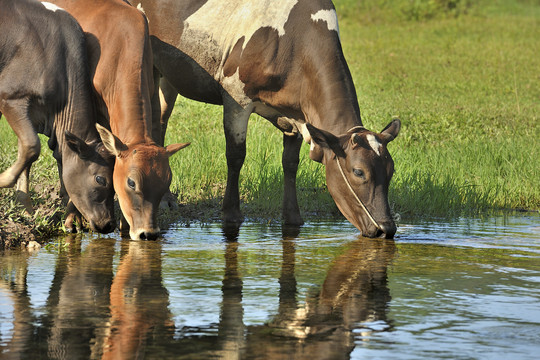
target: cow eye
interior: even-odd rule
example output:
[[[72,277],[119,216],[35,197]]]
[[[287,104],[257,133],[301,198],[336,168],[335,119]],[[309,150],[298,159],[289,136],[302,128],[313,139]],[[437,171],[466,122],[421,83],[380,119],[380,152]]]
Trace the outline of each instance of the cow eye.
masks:
[[[127,184],[130,188],[134,190],[135,188],[135,184],[134,180],[133,180],[130,178],[127,179]]]
[[[353,171],[354,175],[361,178],[365,178],[365,176],[364,172],[360,169],[353,169]]]
[[[95,180],[98,184],[102,186],[106,186],[107,182],[105,178],[101,176],[97,176],[96,175]]]

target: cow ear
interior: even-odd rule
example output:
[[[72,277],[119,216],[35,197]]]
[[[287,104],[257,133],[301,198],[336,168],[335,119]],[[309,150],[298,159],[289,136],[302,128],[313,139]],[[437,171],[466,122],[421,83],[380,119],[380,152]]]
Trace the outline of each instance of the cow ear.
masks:
[[[190,145],[190,143],[179,143],[175,144],[171,144],[165,147],[168,157],[169,157],[173,155],[180,150]]]
[[[77,154],[81,159],[86,160],[91,159],[94,153],[93,149],[84,141],[72,133],[66,130],[65,133],[65,139],[67,144],[69,148]]]
[[[332,134],[326,131],[319,129],[308,123],[305,124],[309,132],[311,137],[311,141],[317,145],[323,148],[324,151],[330,150],[339,157],[345,157],[345,153],[340,143],[339,138]]]
[[[127,150],[129,148],[125,144],[107,129],[99,124],[95,124],[97,129],[104,146],[111,155],[117,156],[123,151]]]
[[[399,133],[401,126],[401,121],[398,119],[394,119],[382,130],[380,135],[381,135],[384,142],[388,143],[396,138]]]

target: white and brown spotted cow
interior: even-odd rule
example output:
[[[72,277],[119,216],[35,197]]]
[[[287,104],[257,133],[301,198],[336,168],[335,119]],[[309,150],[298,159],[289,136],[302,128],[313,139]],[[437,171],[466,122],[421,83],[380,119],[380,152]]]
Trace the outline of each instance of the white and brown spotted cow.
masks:
[[[393,237],[396,230],[388,202],[388,186],[393,173],[393,162],[386,145],[396,137],[400,129],[400,120],[394,120],[380,133],[371,132],[363,127],[353,82],[341,48],[335,8],[330,0],[188,0],[182,1],[150,0],[129,0],[148,16],[155,66],[161,74],[162,106],[162,137],[177,93],[192,99],[224,106],[224,122],[228,176],[223,208],[225,221],[239,223],[243,219],[239,205],[238,177],[245,158],[247,124],[251,112],[263,116],[284,132],[284,148],[282,161],[284,170],[283,218],[286,224],[303,224],[298,206],[295,185],[302,138],[311,144],[310,158],[326,165],[327,186],[338,207],[348,220],[367,237],[382,236]]]

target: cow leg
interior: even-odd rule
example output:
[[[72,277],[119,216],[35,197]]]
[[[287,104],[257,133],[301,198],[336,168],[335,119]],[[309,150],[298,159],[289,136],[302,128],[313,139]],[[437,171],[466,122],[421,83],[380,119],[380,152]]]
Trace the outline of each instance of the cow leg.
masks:
[[[78,231],[76,224],[78,224],[81,231],[84,231],[83,219],[82,215],[71,201],[65,187],[62,175],[62,164],[59,160],[57,164],[60,181],[60,191],[59,191],[62,202],[62,204],[66,206],[64,225],[65,231],[69,233],[77,233]]]
[[[129,231],[130,227],[122,212],[121,213],[119,226],[119,230],[122,237],[128,237],[129,239]]]
[[[16,188],[16,200],[24,206],[27,214],[32,215],[34,211],[30,197],[29,192],[29,180],[30,166],[27,166],[22,172],[19,177],[17,181]]]
[[[240,224],[243,220],[243,216],[240,210],[239,183],[239,175],[245,159],[246,153],[246,141],[247,125],[249,117],[254,107],[243,108],[232,99],[226,97],[224,100],[224,119],[223,119],[226,142],[226,154],[228,171],[227,178],[227,183],[222,208],[224,221],[230,223],[235,223]]]
[[[68,202],[66,209],[66,215],[64,225],[66,232],[72,233],[76,233],[78,230],[75,224],[78,224],[81,231],[84,231],[83,219],[82,215],[71,201]]]
[[[22,172],[26,167],[30,168],[31,164],[39,157],[41,146],[40,141],[30,119],[27,117],[28,109],[26,100],[15,100],[17,101],[7,102],[2,109],[4,115],[8,123],[18,137],[18,155],[17,159],[10,167],[0,174],[0,188],[13,187]]]
[[[153,94],[151,99],[152,111],[152,137],[159,145],[164,146],[164,141],[169,118],[173,110],[178,93],[166,79],[162,77],[157,68],[154,68],[154,89],[156,89]]]
[[[159,78],[159,73],[155,71],[156,90],[158,87],[160,91],[155,91],[154,95],[155,99],[152,100],[153,108],[153,123],[155,127],[156,123],[160,129],[160,136],[158,140],[159,145],[164,146],[167,127],[169,119],[173,110],[178,93],[164,77]],[[160,209],[178,209],[177,198],[168,190],[164,195],[160,202]],[[157,102],[157,106],[153,105]],[[156,80],[156,75],[158,76]]]
[[[168,121],[172,113],[178,94],[177,90],[172,86],[166,78],[161,78],[159,85],[159,99],[161,112],[160,113],[161,137],[161,141],[160,145],[164,147],[164,142],[166,131],[168,125]]]
[[[296,183],[296,178],[299,161],[299,154],[302,143],[302,138],[298,135],[288,136],[290,135],[283,135],[283,143],[282,164],[284,175],[284,193],[282,207],[282,215],[284,223],[288,225],[302,225],[304,222],[301,216],[297,200]]]

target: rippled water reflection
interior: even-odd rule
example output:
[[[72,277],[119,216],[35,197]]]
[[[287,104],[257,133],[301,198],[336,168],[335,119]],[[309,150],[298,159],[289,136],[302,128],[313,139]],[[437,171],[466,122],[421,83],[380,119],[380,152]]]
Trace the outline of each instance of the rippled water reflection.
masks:
[[[299,229],[284,229],[279,225],[246,224],[238,231],[223,228],[218,224],[171,229],[159,241],[135,241],[87,236],[73,236],[35,253],[9,251],[0,254],[0,358],[73,358],[299,359],[355,359],[368,358],[395,359],[536,359],[540,346],[540,216],[534,213],[483,219],[465,219],[449,223],[441,221],[402,222],[395,241],[361,238],[349,223],[311,223]]]

